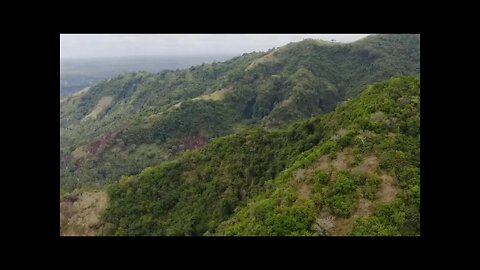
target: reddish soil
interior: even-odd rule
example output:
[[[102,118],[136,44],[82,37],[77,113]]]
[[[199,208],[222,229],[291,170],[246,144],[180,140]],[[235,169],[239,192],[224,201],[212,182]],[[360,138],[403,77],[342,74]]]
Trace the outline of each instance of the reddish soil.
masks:
[[[107,134],[101,137],[100,140],[98,140],[88,145],[87,148],[88,153],[93,155],[101,152],[108,146],[111,144],[116,134],[114,133],[107,133]]]
[[[198,134],[198,135],[186,137],[182,140],[182,144],[186,147],[184,148],[190,150],[192,149],[196,149],[202,147],[206,144],[206,139],[200,134]]]

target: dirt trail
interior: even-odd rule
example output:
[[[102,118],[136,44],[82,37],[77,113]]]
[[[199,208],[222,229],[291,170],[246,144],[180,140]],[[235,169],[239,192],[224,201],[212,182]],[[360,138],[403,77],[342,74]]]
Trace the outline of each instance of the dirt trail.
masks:
[[[383,203],[392,201],[396,196],[398,192],[398,189],[394,181],[393,177],[384,173],[384,174],[381,175],[382,181],[380,188],[380,190],[378,193],[378,201]]]

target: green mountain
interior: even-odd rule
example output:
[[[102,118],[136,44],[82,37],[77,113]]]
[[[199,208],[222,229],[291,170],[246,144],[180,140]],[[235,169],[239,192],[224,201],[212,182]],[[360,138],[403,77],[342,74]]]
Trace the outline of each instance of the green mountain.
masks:
[[[186,150],[200,148],[213,138],[234,133],[253,126],[271,129],[285,128],[290,122],[332,111],[338,103],[354,96],[369,83],[384,80],[394,75],[419,75],[419,35],[373,35],[354,43],[342,44],[313,40],[307,40],[262,52],[249,53],[224,62],[195,66],[188,69],[164,71],[156,74],[141,72],[124,74],[112,79],[105,80],[86,89],[60,100],[60,163],[61,188],[66,191],[82,188],[100,187],[118,180],[121,176],[139,173],[143,168],[177,158]]]
[[[144,169],[140,174],[123,178],[108,188],[110,203],[102,218],[103,224],[100,233],[108,235],[269,235],[273,236],[296,235],[340,235],[411,236],[420,234],[419,212],[420,200],[420,77],[393,77],[387,81],[370,85],[355,98],[339,104],[333,112],[291,124],[285,129],[249,128],[227,136],[216,138],[200,149],[185,152],[177,159]]]

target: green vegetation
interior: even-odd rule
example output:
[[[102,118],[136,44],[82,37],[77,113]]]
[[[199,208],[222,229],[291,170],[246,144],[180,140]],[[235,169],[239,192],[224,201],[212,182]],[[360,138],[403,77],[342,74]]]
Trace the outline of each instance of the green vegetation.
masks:
[[[63,98],[60,102],[60,181],[61,223],[66,234],[78,233],[125,236],[159,235],[297,236],[312,235],[393,236],[416,236],[420,234],[420,122],[419,35],[373,35],[354,43],[344,44],[307,40],[264,52],[248,53],[224,62],[198,65],[185,69],[165,70],[155,74],[145,72],[127,73],[99,82],[85,90]]]
[[[420,77],[394,77],[387,81],[368,86],[359,96],[337,106],[335,111],[303,121],[293,123],[286,129],[268,130],[261,128],[249,128],[230,135],[213,139],[204,148],[183,152],[177,159],[144,169],[139,175],[126,176],[108,188],[110,203],[103,216],[103,233],[109,235],[284,235],[292,236],[305,235],[419,235],[420,180],[419,171],[420,131],[405,127],[413,123],[419,123],[420,111]],[[337,220],[346,220],[344,231],[336,231]]]
[[[236,57],[224,62],[198,65],[187,69],[167,70],[155,74],[144,72],[126,73],[93,85],[87,90],[64,98],[60,103],[60,165],[61,187],[67,192],[77,188],[101,187],[117,181],[123,175],[137,174],[145,167],[181,157],[184,151],[200,148],[214,138],[256,127],[262,127],[270,129],[285,128],[292,122],[333,111],[338,103],[353,97],[368,84],[389,78],[394,75],[419,75],[419,35],[375,35],[350,44],[338,44],[308,40],[263,52],[255,52]],[[358,142],[360,136],[367,138],[361,151],[372,151],[377,139],[375,134],[386,130],[415,137],[419,130],[419,116],[401,122],[396,118],[388,118],[390,103],[399,102],[410,108],[418,108],[420,98],[399,96],[376,106],[386,115],[376,115],[371,119],[370,111],[357,119],[356,113],[350,116],[359,121],[356,126],[349,126],[348,133],[337,140],[328,141],[332,158],[339,149]],[[303,141],[285,152],[289,160],[294,156],[292,150],[302,152],[314,147],[323,135],[316,122],[294,126],[284,143]],[[411,160],[405,160],[395,152],[386,151],[381,163],[387,167],[398,160],[407,164]],[[288,165],[285,157],[279,164],[272,166],[267,178],[271,178]],[[221,97],[209,99],[211,93],[222,93]],[[393,140],[383,145],[387,149],[392,149]],[[330,124],[348,127],[347,123],[332,123]],[[395,174],[403,174],[399,168],[393,169]],[[335,130],[333,126],[324,126],[325,130]],[[86,117],[96,111],[95,117]],[[346,111],[338,113],[350,114]],[[350,121],[344,117],[342,121]],[[402,149],[394,151],[409,151]]]
[[[353,229],[350,235],[357,236],[399,236],[403,235],[410,236],[419,234],[419,209],[413,206],[408,206],[400,200],[397,200],[392,203],[381,205],[377,208],[373,216],[359,219],[355,224]]]
[[[356,194],[356,190],[357,186],[354,179],[352,175],[347,172],[343,171],[339,171],[336,175],[334,182],[329,186],[327,191],[325,195],[326,199],[325,200],[326,205],[335,215],[343,217],[347,217],[351,215],[356,208],[358,200],[358,196]]]
[[[61,66],[60,83],[60,96],[65,97],[79,91],[100,81],[106,78],[110,78],[122,73],[132,71],[137,71],[141,70],[153,73],[168,69],[186,68],[199,63],[232,58],[234,55],[225,55],[218,54],[214,55],[200,55],[178,56],[159,56],[137,57],[102,58],[82,59],[61,59],[60,66]]]

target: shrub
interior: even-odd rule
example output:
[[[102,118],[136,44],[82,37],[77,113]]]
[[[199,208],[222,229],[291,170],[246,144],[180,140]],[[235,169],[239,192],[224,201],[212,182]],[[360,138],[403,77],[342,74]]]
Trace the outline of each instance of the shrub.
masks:
[[[376,217],[370,217],[368,218],[361,218],[355,222],[351,234],[353,236],[400,236],[400,233],[396,227],[384,222],[380,218]]]
[[[317,182],[323,185],[329,184],[328,183],[330,177],[329,174],[324,171],[319,171],[315,174],[314,178],[315,182]]]
[[[399,170],[396,170],[396,174],[397,178],[400,182],[408,183],[409,182],[416,177],[420,176],[420,172],[419,168],[412,166],[407,166],[399,168]]]
[[[329,194],[333,195],[336,194],[346,194],[355,191],[357,186],[355,182],[355,177],[350,174],[349,172],[345,171],[337,171],[335,181],[333,182],[329,192]]]
[[[363,193],[364,197],[370,200],[374,200],[379,187],[381,182],[381,178],[377,176],[373,175],[368,177],[367,176],[365,186],[363,190]]]
[[[271,229],[274,235],[284,236],[285,235],[302,235],[310,230],[311,226],[315,219],[314,210],[314,203],[310,200],[302,200],[297,202],[290,207],[277,210],[277,212],[271,215],[266,221],[268,225]]]
[[[381,169],[388,169],[386,170],[392,169],[399,168],[403,166],[407,160],[407,156],[404,152],[400,151],[389,151],[382,154],[381,153],[379,164]]]
[[[336,215],[342,217],[347,217],[351,215],[353,213],[357,206],[358,202],[358,197],[354,194],[344,195],[339,194],[327,197],[325,201],[329,209]]]

